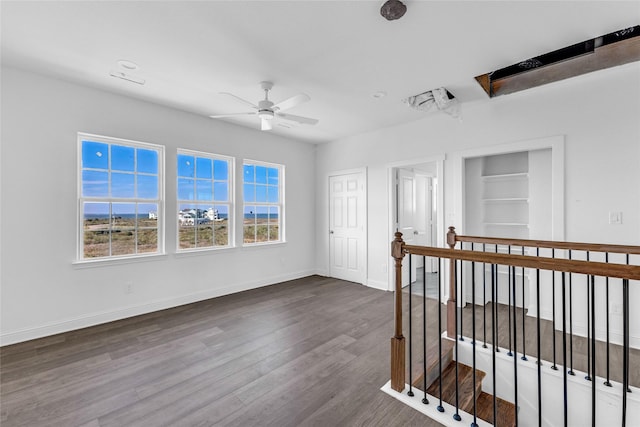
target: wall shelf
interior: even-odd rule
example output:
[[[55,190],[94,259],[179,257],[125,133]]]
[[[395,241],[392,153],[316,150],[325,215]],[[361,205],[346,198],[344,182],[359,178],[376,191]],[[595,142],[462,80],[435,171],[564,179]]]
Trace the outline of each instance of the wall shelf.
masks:
[[[503,198],[485,198],[481,200],[484,202],[527,202],[528,204],[529,199],[524,197],[507,197]]]
[[[482,174],[481,179],[486,180],[509,179],[520,178],[528,178],[528,172],[515,172],[517,173],[499,174],[495,174],[483,175]]]

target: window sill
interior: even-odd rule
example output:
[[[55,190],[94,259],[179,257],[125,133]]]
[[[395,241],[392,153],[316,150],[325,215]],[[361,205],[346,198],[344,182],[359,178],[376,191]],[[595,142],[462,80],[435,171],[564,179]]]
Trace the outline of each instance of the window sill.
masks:
[[[138,255],[118,258],[94,259],[80,260],[72,262],[73,267],[81,269],[84,268],[91,268],[134,263],[153,261],[161,261],[167,259],[167,254],[160,254]]]
[[[223,247],[212,247],[197,249],[192,249],[176,251],[173,255],[178,258],[184,257],[195,256],[207,255],[218,252],[224,252],[232,250],[236,248],[232,246],[225,246]]]
[[[288,243],[285,241],[278,241],[280,242],[258,243],[248,244],[244,244],[240,247],[244,250],[265,249],[265,248],[274,247],[284,246]]]

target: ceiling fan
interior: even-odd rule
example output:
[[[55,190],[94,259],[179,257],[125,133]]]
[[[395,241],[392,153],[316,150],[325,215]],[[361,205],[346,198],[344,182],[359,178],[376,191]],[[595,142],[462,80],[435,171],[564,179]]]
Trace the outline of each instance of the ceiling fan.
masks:
[[[265,98],[256,105],[246,100],[227,92],[221,92],[220,94],[230,96],[243,103],[253,108],[255,111],[217,115],[209,116],[212,118],[224,118],[249,115],[257,115],[261,120],[261,130],[271,130],[273,127],[273,122],[275,118],[282,119],[302,124],[315,125],[319,121],[316,119],[289,114],[282,112],[310,100],[309,96],[305,94],[299,94],[275,104],[268,99],[269,92],[273,87],[273,82],[263,81],[260,84],[265,93]]]

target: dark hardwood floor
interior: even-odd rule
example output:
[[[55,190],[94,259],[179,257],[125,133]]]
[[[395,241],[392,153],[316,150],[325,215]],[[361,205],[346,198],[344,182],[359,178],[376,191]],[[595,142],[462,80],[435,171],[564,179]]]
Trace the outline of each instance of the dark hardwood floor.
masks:
[[[389,349],[393,328],[393,293],[375,290],[361,285],[329,278],[312,276],[301,279],[6,347],[0,348],[0,423],[2,427],[25,426],[439,426],[435,422],[379,390],[389,379]],[[427,341],[438,339],[437,302],[427,298]],[[574,369],[586,366],[586,340],[574,336]],[[535,319],[527,317],[526,354],[535,354]],[[633,350],[631,362],[631,384],[639,384],[640,352]],[[500,306],[500,344],[507,347],[506,307]],[[619,379],[620,352],[612,347],[612,379]],[[471,335],[471,309],[469,305],[464,311],[464,335]],[[412,296],[414,317],[422,313],[421,296]],[[550,340],[545,338],[542,351],[547,360],[552,354]],[[480,342],[482,309],[476,305],[478,338]],[[421,349],[419,337],[414,343],[414,370]],[[550,322],[543,322],[543,337],[551,337]],[[413,324],[413,335],[421,336],[421,321]],[[404,293],[406,309],[409,293]]]
[[[509,314],[511,314],[513,323],[513,306],[510,313],[507,305],[498,304],[496,308],[498,315],[497,341],[502,349],[517,351],[519,358],[523,355],[537,357],[537,317],[525,315],[523,329],[523,310],[516,307],[517,344],[509,334]],[[472,337],[473,331],[472,317],[475,313],[476,325],[476,340],[484,345],[486,329],[486,343],[491,345],[491,317],[492,303],[487,303],[483,311],[483,306],[467,304],[463,310],[462,327],[464,337]],[[571,345],[570,335],[567,334],[567,356],[566,365],[569,369],[578,370],[587,373],[588,361],[587,348],[591,344],[586,338],[574,334]],[[413,296],[414,345],[413,352],[415,363],[421,363],[422,341],[422,294],[421,290]],[[541,319],[540,335],[542,360],[551,362],[542,365],[550,368],[554,361],[553,329],[552,322]],[[623,365],[623,349],[621,345],[609,344],[609,380],[622,383]],[[629,355],[629,384],[640,388],[640,350],[631,348]],[[437,328],[433,329],[437,321],[437,301],[427,297],[427,341],[435,339]],[[607,365],[606,353],[607,349],[605,341],[596,341],[596,375],[606,379]],[[555,330],[555,361],[557,367],[563,365],[562,331]],[[446,313],[443,308],[441,312],[443,328],[446,323]],[[404,330],[407,336],[408,322],[405,315]],[[561,327],[561,321],[558,321],[557,327]],[[408,294],[408,286],[403,290]],[[406,298],[405,309],[408,304],[408,298]],[[567,333],[569,329],[567,319]]]
[[[348,426],[434,426],[438,424],[378,390],[389,380],[389,341],[393,331],[393,294],[338,280],[314,276],[301,279],[6,347],[0,349],[1,413],[0,423],[3,427],[20,426]]]

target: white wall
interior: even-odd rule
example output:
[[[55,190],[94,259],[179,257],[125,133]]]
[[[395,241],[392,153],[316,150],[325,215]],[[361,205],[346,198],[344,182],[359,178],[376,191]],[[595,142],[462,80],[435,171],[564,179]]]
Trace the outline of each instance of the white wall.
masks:
[[[444,233],[447,226],[452,225],[463,231],[460,216],[454,209],[452,153],[471,149],[559,135],[565,136],[565,240],[640,245],[640,90],[640,62],[574,78],[525,91],[463,106],[463,121],[459,122],[444,114],[430,114],[422,120],[333,142],[319,147],[317,159],[317,193],[316,198],[318,217],[316,228],[318,270],[326,270],[328,249],[326,236],[327,222],[326,171],[359,167],[368,167],[368,225],[368,281],[378,283],[389,283],[387,270],[391,265],[390,254],[388,177],[387,166],[392,163],[446,154],[444,187],[445,205],[445,224],[441,224],[439,232]],[[632,335],[640,337],[640,311],[631,312]],[[623,225],[608,225],[608,211],[622,211]],[[631,301],[640,301],[640,289],[631,285]]]
[[[516,360],[517,364],[518,404],[518,425],[525,427],[538,425],[538,371],[537,360],[529,355],[527,361],[522,361],[518,352]],[[552,427],[564,425],[564,394],[563,367],[553,371],[549,363],[543,362],[541,370],[541,389],[543,418],[542,425]],[[575,376],[567,375],[567,414],[569,426],[591,426],[592,417],[591,404],[592,382],[585,380],[586,372],[575,370]],[[616,426],[622,424],[622,384],[611,380],[612,388],[603,385],[605,378],[598,376],[596,380],[596,426]],[[505,348],[502,352],[496,353],[496,386],[497,396],[510,402],[515,403],[514,357],[507,356]],[[486,374],[482,382],[482,390],[493,395],[493,381],[492,348],[485,349],[476,345],[476,368]],[[631,386],[632,392],[627,394],[627,423],[634,426],[637,419],[636,414],[640,414],[640,405],[639,388]],[[470,341],[459,342],[458,361],[468,366],[473,366],[473,347]]]
[[[311,274],[315,269],[314,234],[315,212],[314,208],[315,148],[311,145],[164,107],[8,68],[2,68],[1,245],[1,341],[6,344],[203,299]],[[76,252],[76,188],[77,148],[76,135],[78,131],[166,145],[166,209],[168,218],[176,205],[175,166],[177,147],[235,156],[239,169],[243,157],[286,165],[286,244],[257,248],[243,248],[176,256],[176,223],[170,220],[166,223],[166,256],[145,261],[85,268],[73,264]],[[124,294],[124,281],[134,281],[134,293]],[[237,200],[241,200],[237,185]]]

